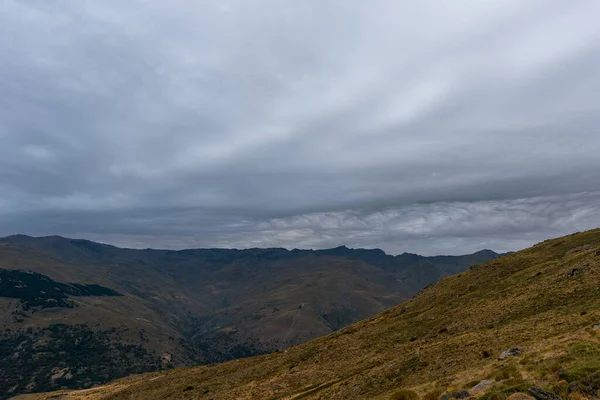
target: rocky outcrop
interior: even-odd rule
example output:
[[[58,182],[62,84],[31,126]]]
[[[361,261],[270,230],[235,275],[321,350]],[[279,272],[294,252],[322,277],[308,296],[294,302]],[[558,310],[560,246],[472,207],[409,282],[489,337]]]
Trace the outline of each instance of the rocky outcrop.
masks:
[[[498,360],[504,360],[510,357],[518,356],[522,353],[523,349],[523,348],[518,346],[509,349],[502,352],[498,358]]]
[[[532,396],[537,400],[561,400],[560,396],[554,393],[538,387],[534,386],[529,390],[529,391]]]
[[[471,388],[470,392],[473,394],[476,394],[484,391],[488,389],[494,385],[496,381],[488,380],[483,380]]]

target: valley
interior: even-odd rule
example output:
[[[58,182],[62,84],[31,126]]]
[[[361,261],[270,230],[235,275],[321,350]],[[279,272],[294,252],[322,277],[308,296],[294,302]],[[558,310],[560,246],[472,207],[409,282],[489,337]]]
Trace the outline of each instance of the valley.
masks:
[[[445,276],[466,270],[469,266],[497,258],[498,254],[488,250],[465,256],[424,257],[413,254],[390,256],[380,250],[352,249],[341,247],[325,250],[250,249],[246,250],[198,249],[177,251],[124,249],[88,241],[58,237],[36,238],[19,235],[0,239],[0,354],[2,391],[11,394],[69,388],[87,388],[135,373],[158,371],[178,367],[217,363],[239,358],[280,351],[330,333],[387,309],[411,297],[421,289]]]
[[[330,334],[276,353],[231,361],[216,365],[187,368],[130,377],[93,389],[24,396],[18,400],[37,400],[59,398],[64,400],[167,399],[380,399],[449,399],[472,398],[499,400],[521,392],[510,399],[594,399],[600,389],[600,229],[541,242],[530,248],[473,267],[467,271],[447,277],[423,290],[413,298],[384,312]]]

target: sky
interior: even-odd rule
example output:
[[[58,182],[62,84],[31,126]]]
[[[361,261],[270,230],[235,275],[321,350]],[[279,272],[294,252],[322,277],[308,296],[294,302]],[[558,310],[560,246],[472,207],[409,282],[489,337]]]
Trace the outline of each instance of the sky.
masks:
[[[600,226],[600,3],[596,0],[458,0],[454,1],[272,0],[164,0],[4,0],[0,2],[0,234],[61,235],[138,248],[249,247],[325,248],[338,246],[380,248],[389,253],[464,254],[487,248],[497,251],[517,250],[548,238]]]

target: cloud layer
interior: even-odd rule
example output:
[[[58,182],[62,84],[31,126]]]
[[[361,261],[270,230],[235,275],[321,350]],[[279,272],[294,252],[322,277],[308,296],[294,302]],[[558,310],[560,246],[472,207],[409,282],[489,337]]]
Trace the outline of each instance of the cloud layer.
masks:
[[[598,1],[459,1],[446,4],[426,0],[413,5],[390,1],[172,1],[7,1],[3,2],[0,23],[0,233],[61,234],[138,247],[247,246],[328,247],[337,245],[381,247],[390,252],[461,253],[486,247],[501,251],[517,249],[545,238],[600,225],[600,28],[596,22],[600,9]]]

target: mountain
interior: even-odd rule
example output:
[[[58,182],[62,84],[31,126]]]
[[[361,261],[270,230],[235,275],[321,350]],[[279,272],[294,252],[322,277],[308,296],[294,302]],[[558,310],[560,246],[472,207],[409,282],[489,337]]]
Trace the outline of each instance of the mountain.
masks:
[[[468,271],[447,277],[423,290],[413,298],[384,312],[330,334],[280,352],[232,361],[216,365],[187,368],[129,377],[101,387],[82,391],[24,396],[19,400],[61,399],[65,400],[152,399],[410,399],[444,399],[477,398],[489,400],[502,400],[517,392],[527,393],[538,400],[581,399],[597,398],[600,385],[600,229],[542,242],[525,250],[473,267]],[[510,400],[532,398],[522,395],[512,396]]]
[[[464,256],[425,257],[413,254],[389,255],[380,250],[339,248],[324,250],[248,249],[134,250],[57,236],[37,238],[17,234],[0,240],[0,393],[12,394],[68,388],[86,388],[132,374],[185,366],[219,362],[281,350],[336,331],[352,323],[373,315],[408,299],[424,287],[443,277],[468,269],[472,265],[496,258],[498,254],[487,250]]]

